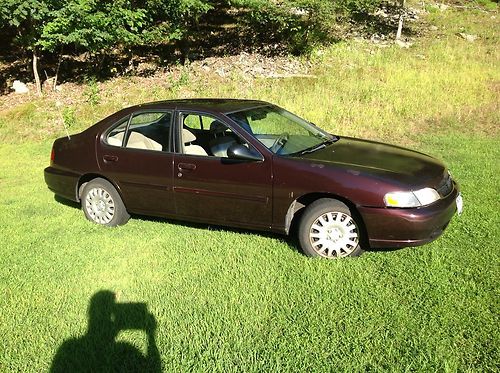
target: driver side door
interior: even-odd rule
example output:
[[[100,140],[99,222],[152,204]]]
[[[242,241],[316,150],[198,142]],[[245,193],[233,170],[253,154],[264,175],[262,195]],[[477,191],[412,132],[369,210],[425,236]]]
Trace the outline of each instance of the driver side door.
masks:
[[[174,157],[174,173],[173,188],[177,214],[179,218],[210,223],[259,229],[270,229],[272,217],[272,158],[263,156],[263,161],[234,160],[227,157],[227,150],[221,151],[221,144],[232,138],[235,142],[251,147],[243,138],[229,128],[223,119],[203,112],[181,111],[176,115],[176,128],[178,143]],[[202,128],[192,129],[192,123],[208,123]],[[197,148],[195,155],[190,152],[194,144]]]

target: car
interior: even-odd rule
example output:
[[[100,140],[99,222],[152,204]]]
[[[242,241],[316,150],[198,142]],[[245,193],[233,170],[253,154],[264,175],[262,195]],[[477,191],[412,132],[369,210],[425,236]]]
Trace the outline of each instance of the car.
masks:
[[[106,226],[117,226],[127,222],[131,214],[146,215],[224,226],[296,235],[305,255],[329,258],[357,256],[369,248],[396,248],[426,244],[441,235],[454,215],[462,210],[462,198],[458,185],[442,162],[423,153],[384,143],[330,134],[317,126],[271,103],[254,100],[220,99],[180,99],[138,105],[120,110],[80,133],[55,140],[52,148],[50,166],[43,171],[49,189],[59,196],[80,203],[87,220]]]

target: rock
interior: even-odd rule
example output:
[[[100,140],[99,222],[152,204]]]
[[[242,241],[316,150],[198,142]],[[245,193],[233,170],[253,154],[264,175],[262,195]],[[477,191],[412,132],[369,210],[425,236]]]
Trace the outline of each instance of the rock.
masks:
[[[25,84],[19,80],[15,80],[12,86],[12,90],[13,88],[16,94],[25,94],[29,92],[29,90],[26,84]]]
[[[216,71],[216,72],[220,77],[224,78],[226,76],[226,72],[225,72],[224,68],[218,68]]]
[[[377,44],[386,40],[386,35],[382,34],[379,34],[375,33],[370,37],[370,41],[375,44]]]
[[[473,42],[479,37],[477,35],[462,33],[458,33],[458,35],[467,41],[472,43]]]
[[[445,4],[439,3],[435,3],[437,4],[429,4],[429,8],[433,9],[435,12],[435,10],[440,11],[446,11],[449,7],[450,6]]]
[[[395,39],[395,44],[402,48],[404,48],[408,49],[412,44],[411,42],[406,42],[402,40],[398,40],[400,39],[396,40]]]
[[[386,13],[385,9],[381,9],[377,10],[374,14],[375,16],[379,16],[383,18],[388,18],[389,16],[390,15]]]
[[[151,74],[153,73],[157,70],[158,66],[153,62],[140,62],[137,67],[136,69],[137,73],[142,74]]]
[[[430,31],[437,31],[438,29],[438,27],[434,25],[431,25],[429,28]]]

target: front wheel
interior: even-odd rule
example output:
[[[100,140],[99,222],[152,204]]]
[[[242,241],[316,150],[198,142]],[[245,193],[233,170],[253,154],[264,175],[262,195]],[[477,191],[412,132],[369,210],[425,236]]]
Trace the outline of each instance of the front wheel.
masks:
[[[124,224],[128,221],[130,217],[119,194],[111,183],[104,179],[100,178],[96,178],[86,184],[83,190],[81,200],[82,209],[87,219],[98,224],[108,226],[115,226]]]
[[[318,256],[330,259],[352,256],[359,256],[364,252],[360,245],[361,237],[361,231],[359,225],[348,206],[337,200],[324,198],[316,201],[307,207],[301,219],[298,232],[299,241],[304,253],[308,256],[314,257]]]

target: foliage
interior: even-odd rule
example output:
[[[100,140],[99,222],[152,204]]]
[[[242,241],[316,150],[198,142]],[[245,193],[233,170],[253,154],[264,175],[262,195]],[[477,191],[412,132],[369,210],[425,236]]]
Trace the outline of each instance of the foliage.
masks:
[[[187,28],[184,19],[197,18],[212,7],[203,1],[181,0],[171,1],[147,0],[133,2],[128,0],[110,1],[86,0],[72,0],[52,13],[53,19],[44,27],[40,43],[46,50],[54,50],[60,45],[73,45],[94,53],[108,50],[119,45],[123,47],[145,44],[159,44],[174,39],[180,39]]]
[[[18,35],[16,40],[20,45],[29,49],[34,49],[46,24],[51,18],[52,12],[62,3],[57,0],[0,0],[0,19],[1,23],[14,27],[18,29]]]
[[[20,30],[16,40],[20,45],[54,52],[65,46],[74,46],[83,51],[98,53],[120,46],[124,47],[145,44],[151,45],[164,43],[174,39],[180,39],[206,13],[215,6],[212,0],[136,0],[101,1],[95,0],[0,0],[0,18],[3,22]],[[335,20],[356,12],[367,11],[380,2],[380,0],[327,0],[288,0],[281,2],[262,0],[226,0],[229,7],[242,7],[250,10],[248,20],[249,24],[263,26],[277,38],[284,38],[283,42],[291,41],[298,46],[325,39]]]
[[[261,0],[231,0],[230,4],[250,9],[247,21],[249,26],[259,25],[274,37],[277,41],[290,44],[295,51],[300,53],[311,48],[314,44],[327,41],[331,38],[333,29],[338,21],[350,17],[356,13],[371,11],[376,5],[380,4],[382,0],[287,0],[280,2]]]
[[[87,80],[87,86],[83,92],[83,96],[86,102],[90,104],[91,106],[95,106],[99,104],[101,100],[100,97],[100,92],[99,87],[96,80],[93,78],[91,78]]]
[[[119,43],[127,45],[139,42],[139,31],[145,21],[145,9],[132,9],[129,2],[124,0],[110,2],[93,0],[76,0],[68,1],[65,5],[51,13],[51,19],[43,28],[42,34],[38,44],[46,50],[53,50],[62,45],[72,44],[83,48],[88,51],[95,52],[112,48]]]
[[[76,123],[75,108],[70,106],[67,106],[63,108],[62,113],[62,117],[64,126],[66,130],[68,130],[75,126]]]

